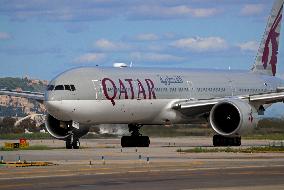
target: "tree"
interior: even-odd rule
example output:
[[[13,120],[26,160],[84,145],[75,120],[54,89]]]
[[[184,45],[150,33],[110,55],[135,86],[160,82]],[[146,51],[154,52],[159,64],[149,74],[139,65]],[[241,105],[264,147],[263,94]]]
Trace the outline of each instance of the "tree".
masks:
[[[40,129],[36,127],[36,122],[33,120],[29,118],[28,118],[24,120],[20,123],[20,126],[23,130],[26,129],[30,131],[31,132],[39,132]]]

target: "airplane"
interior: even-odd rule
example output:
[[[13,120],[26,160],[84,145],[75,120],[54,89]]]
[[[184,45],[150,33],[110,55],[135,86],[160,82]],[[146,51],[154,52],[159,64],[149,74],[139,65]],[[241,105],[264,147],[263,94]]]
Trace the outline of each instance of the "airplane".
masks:
[[[80,145],[79,138],[88,133],[90,124],[127,124],[131,135],[121,137],[121,147],[148,147],[150,143],[150,138],[139,133],[140,129],[143,125],[162,125],[199,123],[208,122],[215,132],[213,139],[213,146],[241,146],[241,135],[256,127],[259,117],[264,114],[265,109],[275,102],[284,102],[284,81],[276,77],[277,69],[277,60],[283,5],[284,0],[276,0],[274,4],[254,63],[251,69],[247,71],[196,69],[137,68],[131,67],[109,68],[97,66],[93,67],[82,67],[65,71],[50,81],[45,93],[20,92],[1,89],[0,94],[12,95],[35,99],[45,104],[47,110],[46,123],[46,129],[53,137],[66,141],[66,149],[78,149]]]

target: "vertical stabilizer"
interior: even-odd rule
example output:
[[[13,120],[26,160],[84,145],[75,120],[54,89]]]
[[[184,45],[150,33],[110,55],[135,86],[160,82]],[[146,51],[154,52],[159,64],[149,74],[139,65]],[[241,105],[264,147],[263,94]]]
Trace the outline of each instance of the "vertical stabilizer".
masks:
[[[268,75],[275,76],[277,68],[277,59],[279,43],[281,26],[282,14],[283,8],[283,4],[284,0],[276,0],[273,5],[273,7],[270,14],[263,38],[259,47],[254,65],[252,69],[253,72],[260,73]]]

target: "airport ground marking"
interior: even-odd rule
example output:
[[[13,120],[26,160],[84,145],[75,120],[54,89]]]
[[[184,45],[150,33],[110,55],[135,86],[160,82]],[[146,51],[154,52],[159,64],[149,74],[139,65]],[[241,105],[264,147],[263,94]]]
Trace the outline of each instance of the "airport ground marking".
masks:
[[[131,171],[126,172],[128,173],[145,173],[149,171],[147,170],[135,170]]]
[[[157,170],[153,169],[139,170],[121,171],[109,172],[101,172],[90,174],[83,174],[80,172],[69,174],[59,174],[43,176],[23,176],[19,177],[19,176],[15,177],[11,177],[1,178],[0,176],[0,181],[6,180],[21,179],[41,178],[60,177],[76,176],[81,175],[107,175],[116,174],[135,173],[146,173],[165,172],[174,172],[193,171],[206,171],[220,170],[237,169],[256,168],[263,168],[274,167],[272,168],[279,167],[284,167],[284,165],[271,165],[269,166],[247,166],[233,167],[229,167],[223,168],[225,167],[200,168],[196,168],[176,169],[167,169]],[[10,174],[29,174],[33,173],[36,174],[35,172],[16,172]],[[71,172],[74,170],[63,170],[67,172]]]
[[[19,184],[1,184],[0,189],[17,187],[21,187],[25,186],[25,187],[29,186],[33,186],[35,184],[31,183],[21,183]]]

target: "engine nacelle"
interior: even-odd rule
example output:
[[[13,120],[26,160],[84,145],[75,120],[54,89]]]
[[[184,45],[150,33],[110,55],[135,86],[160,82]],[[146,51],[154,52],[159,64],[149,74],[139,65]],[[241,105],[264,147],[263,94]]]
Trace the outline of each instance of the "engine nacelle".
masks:
[[[46,117],[45,127],[50,134],[54,137],[58,139],[64,140],[68,138],[72,133],[74,138],[79,138],[85,135],[89,132],[89,127],[85,126],[80,126],[80,128],[78,129],[72,127],[72,122],[67,122],[58,120],[52,116],[48,114]]]
[[[257,126],[258,120],[257,110],[245,101],[238,99],[228,99],[218,103],[214,106],[213,107],[210,113],[210,123],[215,132],[216,132],[221,135],[226,136],[240,135],[244,133],[248,132]]]

